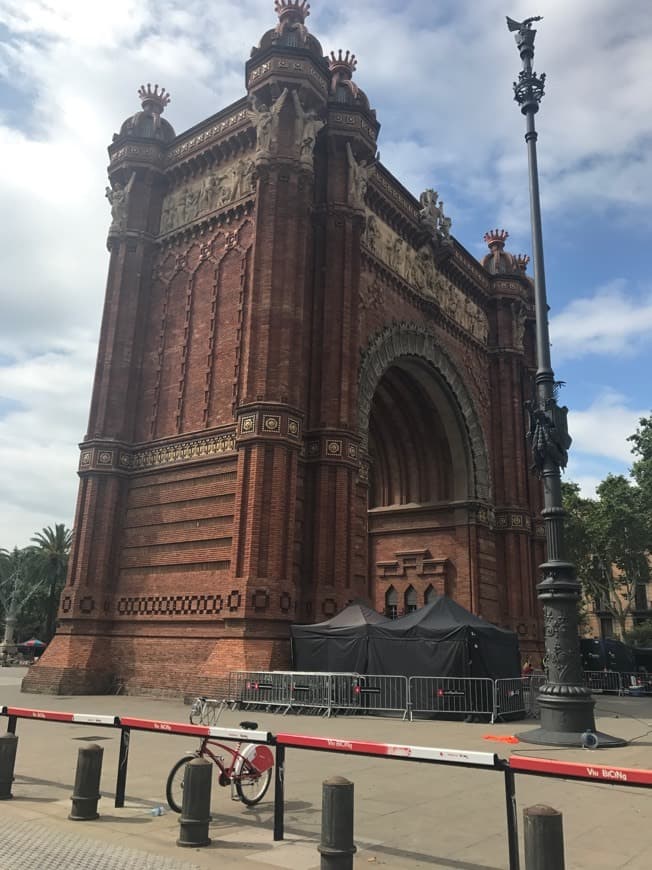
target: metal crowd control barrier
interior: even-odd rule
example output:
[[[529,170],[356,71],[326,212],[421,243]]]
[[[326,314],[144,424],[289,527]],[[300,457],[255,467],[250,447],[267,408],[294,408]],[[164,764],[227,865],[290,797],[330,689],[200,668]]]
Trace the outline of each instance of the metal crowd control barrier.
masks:
[[[538,719],[540,718],[539,697],[539,693],[542,685],[546,682],[546,678],[544,674],[532,674],[529,678],[529,684],[526,690],[526,711],[528,716]]]
[[[331,707],[331,674],[291,672],[290,677],[290,709],[295,712],[316,712],[322,715],[330,715]]]
[[[290,708],[292,678],[289,672],[269,672],[243,671],[241,672],[231,672],[229,680],[229,691],[232,698],[239,701],[244,709],[253,708],[262,708],[269,712],[287,712]]]
[[[494,702],[494,682],[488,678],[438,677],[411,677],[409,681],[410,703],[410,719],[414,713],[440,713],[470,715],[490,715],[493,722]]]
[[[378,712],[401,713],[404,720],[407,716],[409,709],[409,686],[408,679],[402,676],[346,674],[331,674],[332,696],[331,708],[333,712],[350,711],[365,714]]]
[[[621,682],[621,694],[626,694],[634,697],[652,694],[652,675],[645,672],[628,672],[620,674]]]
[[[531,680],[530,676],[516,678],[506,678],[494,680],[494,704],[492,722],[507,716],[527,715],[528,711],[529,695]]]
[[[621,673],[614,671],[602,670],[604,671],[584,671],[585,681],[593,693],[612,693],[619,694],[621,690]]]

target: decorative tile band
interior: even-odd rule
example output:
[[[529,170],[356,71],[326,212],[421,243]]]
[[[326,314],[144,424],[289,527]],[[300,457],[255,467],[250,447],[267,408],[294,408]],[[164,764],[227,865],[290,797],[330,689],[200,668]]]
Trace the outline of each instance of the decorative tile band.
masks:
[[[131,451],[114,445],[96,445],[82,448],[79,465],[79,472],[87,472],[96,470],[107,471],[119,470],[126,471],[135,471],[165,466],[175,463],[182,462],[229,453],[236,453],[235,433],[230,432],[220,435],[183,441],[171,444]]]

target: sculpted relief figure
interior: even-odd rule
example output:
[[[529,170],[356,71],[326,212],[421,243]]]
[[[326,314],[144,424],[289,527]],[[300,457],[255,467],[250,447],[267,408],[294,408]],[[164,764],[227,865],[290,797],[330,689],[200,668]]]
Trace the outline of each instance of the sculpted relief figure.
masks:
[[[346,148],[349,168],[348,179],[348,203],[354,208],[365,210],[365,198],[372,166],[366,162],[358,163],[354,156],[349,142],[346,142]]]
[[[324,127],[325,123],[314,109],[304,110],[297,91],[293,91],[292,94],[296,115],[295,128],[295,141],[299,148],[299,158],[301,162],[312,165],[314,148],[317,136],[320,130]]]
[[[257,138],[257,144],[256,157],[268,156],[277,141],[279,117],[288,94],[288,90],[286,87],[270,108],[253,96],[249,110],[248,115],[256,130]]]
[[[126,229],[127,221],[128,199],[134,184],[135,172],[134,172],[125,186],[117,181],[113,188],[106,186],[105,194],[111,205],[111,216],[112,220],[109,230],[109,234],[121,233]]]
[[[376,253],[380,232],[378,226],[378,220],[374,214],[370,213],[367,217],[365,233],[365,242],[368,248],[374,253]]]
[[[419,214],[422,225],[428,230],[434,241],[445,242],[450,240],[450,233],[452,220],[444,214],[444,202],[438,199],[438,193],[432,189],[428,189],[420,194],[420,200],[421,208]]]
[[[513,343],[515,348],[523,351],[527,312],[524,305],[520,302],[513,302],[512,307],[513,333]]]

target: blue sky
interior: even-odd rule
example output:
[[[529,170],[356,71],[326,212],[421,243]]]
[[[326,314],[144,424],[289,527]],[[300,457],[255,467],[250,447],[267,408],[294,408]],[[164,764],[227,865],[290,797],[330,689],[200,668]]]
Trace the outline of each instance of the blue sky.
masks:
[[[537,119],[547,277],[555,374],[567,383],[563,395],[574,440],[568,474],[589,493],[608,472],[626,472],[631,460],[626,438],[652,406],[648,382],[652,364],[652,281],[649,268],[652,203],[652,11],[647,0],[629,0],[625,8],[608,0],[484,1],[314,0],[307,24],[326,50],[351,49],[358,57],[357,83],[366,91],[382,125],[379,146],[382,160],[415,195],[428,186],[439,190],[457,238],[476,257],[484,254],[483,232],[497,226],[509,230],[511,251],[530,253],[527,166],[522,117],[512,98],[512,84],[521,66],[504,18],[539,14],[535,69],[548,75],[546,94]],[[114,0],[110,3],[75,0],[0,0],[0,219],[3,229],[0,307],[0,546],[24,545],[43,525],[73,521],[78,444],[85,432],[107,265],[106,147],[123,120],[139,108],[136,90],[143,81],[160,82],[173,96],[165,115],[179,133],[241,96],[249,49],[276,20],[271,0]]]

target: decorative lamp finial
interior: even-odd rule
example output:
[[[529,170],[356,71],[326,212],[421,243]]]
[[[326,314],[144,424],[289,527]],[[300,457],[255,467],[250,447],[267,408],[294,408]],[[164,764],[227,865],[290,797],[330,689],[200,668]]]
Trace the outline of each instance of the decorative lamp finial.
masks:
[[[155,84],[153,90],[149,82],[146,86],[142,85],[137,92],[142,102],[143,110],[149,105],[156,114],[161,114],[164,110],[171,100],[170,95],[162,86],[159,91],[159,85]]]
[[[529,255],[523,254],[517,254],[514,258],[517,268],[523,273],[525,273],[530,259]]]
[[[310,13],[310,4],[304,0],[275,0],[274,6],[277,14],[281,22],[285,20],[293,22],[299,22],[303,24]]]
[[[509,236],[508,231],[496,229],[488,232],[482,237],[492,251],[497,250],[502,251]]]

